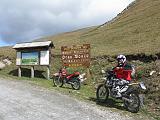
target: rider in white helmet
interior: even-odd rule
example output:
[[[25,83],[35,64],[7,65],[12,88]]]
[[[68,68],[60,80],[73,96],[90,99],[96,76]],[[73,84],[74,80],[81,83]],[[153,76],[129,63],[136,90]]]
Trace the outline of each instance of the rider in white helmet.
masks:
[[[123,66],[126,62],[126,57],[123,55],[118,55],[117,57],[118,65],[119,67],[123,67]]]
[[[126,57],[123,55],[119,55],[118,54],[117,59],[118,64],[117,65],[113,70],[115,74],[117,79],[119,79],[119,80],[118,84],[122,86],[127,84],[130,83],[131,80],[132,66],[126,62]],[[121,97],[121,93],[126,91],[128,88],[127,86],[122,89],[118,91],[117,96],[120,97]]]

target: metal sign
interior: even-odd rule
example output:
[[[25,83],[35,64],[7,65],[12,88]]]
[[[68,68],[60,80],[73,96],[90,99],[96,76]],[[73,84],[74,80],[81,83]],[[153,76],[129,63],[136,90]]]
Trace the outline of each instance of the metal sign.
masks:
[[[74,45],[70,47],[68,46],[62,46],[61,48],[62,56],[62,60],[63,66],[72,67],[78,67],[82,66],[89,67],[90,65],[90,44],[84,44],[82,45]]]

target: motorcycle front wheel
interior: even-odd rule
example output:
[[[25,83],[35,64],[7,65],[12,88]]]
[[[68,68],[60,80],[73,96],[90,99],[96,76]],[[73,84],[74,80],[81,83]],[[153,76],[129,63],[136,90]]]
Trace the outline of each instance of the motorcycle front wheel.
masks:
[[[109,96],[109,90],[107,86],[103,84],[100,84],[97,89],[96,93],[97,101],[100,102],[106,102]]]
[[[124,101],[124,105],[127,110],[133,113],[137,113],[139,111],[140,103],[140,99],[138,93],[134,92],[133,93],[129,93],[128,95],[128,99],[131,101]]]
[[[53,84],[58,87],[62,87],[63,85],[63,79],[62,78],[57,76],[58,77],[53,78]]]
[[[72,83],[71,85],[73,89],[77,90],[81,89],[79,88],[81,87],[79,78],[73,78]]]

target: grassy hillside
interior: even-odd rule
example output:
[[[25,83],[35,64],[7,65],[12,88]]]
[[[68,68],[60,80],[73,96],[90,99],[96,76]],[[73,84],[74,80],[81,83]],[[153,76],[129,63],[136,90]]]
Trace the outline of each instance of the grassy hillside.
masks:
[[[158,0],[136,0],[136,1],[116,17],[113,21],[99,26],[75,31],[48,37],[40,40],[52,40],[57,48],[55,50],[58,54],[60,46],[64,45],[79,44],[86,43],[90,43],[92,47],[92,52],[94,56],[105,55],[110,55],[122,53],[127,54],[143,53],[150,54],[154,54],[159,52],[160,50],[160,11],[160,1]]]
[[[52,36],[45,37],[38,40],[39,41],[52,40],[55,45],[54,54],[59,54],[60,52],[60,47],[63,45],[81,44],[86,43],[90,43],[92,48],[92,56],[109,55],[116,55],[121,53],[126,54],[132,54],[141,53],[152,54],[159,53],[160,49],[160,11],[160,1],[158,0],[137,0],[128,7],[126,9],[110,22],[108,22],[99,26],[89,27],[91,28],[86,28],[71,32],[64,33]],[[0,54],[0,55],[4,55],[4,52],[1,52],[5,48],[0,48]],[[10,51],[5,54],[5,55],[9,55],[9,54],[14,51]],[[5,51],[9,48],[7,47]],[[16,54],[11,54],[14,55]]]
[[[9,58],[13,60],[14,61],[16,57],[16,51],[14,49],[13,50],[11,46],[6,46],[8,47],[0,47],[0,60],[4,59],[5,58]]]

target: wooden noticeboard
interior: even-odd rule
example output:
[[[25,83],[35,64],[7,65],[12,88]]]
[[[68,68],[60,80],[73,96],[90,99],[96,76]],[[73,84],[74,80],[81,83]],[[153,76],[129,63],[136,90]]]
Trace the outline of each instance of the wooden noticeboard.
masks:
[[[21,77],[21,71],[22,73],[21,69],[22,67],[27,66],[31,67],[31,76],[33,79],[34,75],[34,67],[37,66],[46,66],[47,68],[47,76],[46,74],[47,79],[50,79],[50,66],[51,52],[51,48],[55,46],[53,45],[52,41],[42,41],[44,42],[38,41],[40,42],[32,42],[22,43],[18,43],[12,47],[14,48],[12,49],[15,49],[17,54],[16,63],[16,64],[18,67],[18,76]]]
[[[85,67],[89,67],[90,65],[90,44],[82,44],[84,45],[80,45],[66,46],[62,46],[61,48],[62,56],[62,60],[63,66],[72,67],[81,67],[81,66]]]

